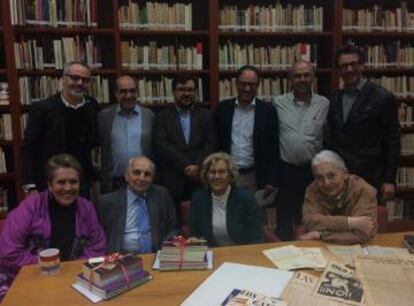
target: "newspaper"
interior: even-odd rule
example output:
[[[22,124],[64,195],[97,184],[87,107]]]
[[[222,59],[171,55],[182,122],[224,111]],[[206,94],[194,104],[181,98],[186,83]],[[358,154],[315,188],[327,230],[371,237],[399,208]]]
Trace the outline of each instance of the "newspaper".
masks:
[[[327,268],[320,279],[315,291],[315,295],[334,301],[340,302],[352,305],[364,305],[364,295],[361,283],[356,277],[354,271],[344,266],[334,262],[330,262]]]
[[[340,259],[341,263],[345,265],[353,265],[353,256],[357,254],[364,254],[364,251],[359,244],[355,244],[357,245],[345,246],[331,245],[327,246],[328,251],[332,253],[335,256]]]
[[[315,290],[318,283],[319,278],[309,273],[298,271],[294,275],[290,281],[285,288],[280,297],[284,300],[287,300],[289,306],[301,306],[305,305],[320,306],[343,306],[344,304],[321,297],[313,294]]]
[[[355,255],[354,260],[356,269],[356,273],[362,283],[367,303],[370,306],[412,306],[414,303],[414,257],[412,256],[405,259],[392,257],[384,257],[369,255],[365,256],[361,255]]]
[[[324,256],[320,248],[304,248],[296,247],[291,245],[289,246],[280,247],[264,250],[263,249],[263,254],[277,267],[282,270],[289,270],[306,268],[313,269],[324,269],[327,265],[327,261]]]

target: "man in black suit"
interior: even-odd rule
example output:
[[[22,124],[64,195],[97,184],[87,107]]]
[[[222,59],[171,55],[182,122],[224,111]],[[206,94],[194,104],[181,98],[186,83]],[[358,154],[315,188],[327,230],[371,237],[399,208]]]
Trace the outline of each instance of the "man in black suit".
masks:
[[[346,46],[337,51],[336,64],[344,84],[344,89],[335,92],[332,98],[328,116],[328,128],[327,147],[337,152],[344,158],[349,172],[361,176],[379,191],[379,199],[386,200],[392,198],[395,193],[395,183],[400,154],[400,128],[398,117],[397,103],[394,95],[384,88],[369,81],[362,77],[364,69],[364,53],[361,48],[354,46]]]
[[[214,114],[218,138],[218,149],[231,155],[240,174],[237,182],[237,186],[246,187],[253,191],[257,189],[266,189],[266,193],[270,192],[276,184],[276,164],[279,158],[278,139],[278,118],[276,110],[271,103],[265,102],[256,97],[257,91],[260,81],[260,77],[258,69],[253,66],[246,65],[238,69],[236,87],[237,85],[238,97],[220,102],[217,106]]]
[[[132,253],[145,253],[154,252],[160,249],[163,241],[176,234],[175,221],[175,209],[170,195],[167,188],[153,184],[155,173],[155,165],[146,157],[141,156],[131,158],[125,171],[124,176],[127,187],[101,196],[98,201],[97,209],[99,217],[107,238],[107,253],[119,252]]]
[[[97,101],[93,98],[86,95],[90,83],[91,75],[90,68],[81,62],[74,61],[66,64],[63,70],[62,82],[62,91],[42,101],[35,103],[29,113],[27,126],[25,130],[22,148],[23,180],[25,192],[30,192],[40,191],[46,188],[46,162],[53,154],[66,153],[73,155],[81,164],[84,172],[80,192],[83,196],[89,196],[89,191],[95,173],[91,160],[91,150],[98,144],[97,109]]]
[[[194,103],[197,91],[197,81],[194,77],[186,75],[177,75],[172,82],[172,87],[176,106],[162,111],[155,116],[154,123],[154,150],[156,154],[157,161],[159,162],[158,169],[160,184],[166,187],[173,196],[177,211],[177,218],[180,223],[180,215],[179,206],[181,201],[190,200],[194,191],[200,187],[199,179],[200,171],[200,167],[205,157],[215,151],[215,131],[213,121],[210,114],[210,111]]]

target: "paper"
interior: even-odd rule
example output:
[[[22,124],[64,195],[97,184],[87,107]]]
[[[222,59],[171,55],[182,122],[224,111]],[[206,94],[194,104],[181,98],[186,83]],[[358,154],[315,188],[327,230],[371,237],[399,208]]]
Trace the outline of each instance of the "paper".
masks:
[[[96,295],[90,291],[86,289],[77,283],[75,283],[71,285],[72,287],[73,288],[80,293],[90,300],[91,302],[95,303],[99,302],[103,300],[104,299]]]
[[[287,302],[280,299],[259,294],[246,290],[234,289],[220,306],[256,306],[260,305],[267,306],[287,306]]]
[[[213,269],[213,252],[214,251],[210,250],[208,251],[207,252],[207,260],[208,264],[207,269],[209,270]],[[159,270],[160,266],[159,257],[160,251],[158,251],[154,260],[154,262],[152,268],[153,269],[155,270]]]
[[[269,197],[263,198],[263,197],[265,190],[266,189],[261,189],[256,191],[255,193],[255,197],[257,202],[259,206],[265,206],[270,205],[274,203],[275,197],[278,191],[278,189],[276,188],[267,196]]]
[[[326,268],[327,262],[320,248],[303,248],[292,246],[287,246],[283,247],[279,247],[266,250],[262,251],[265,256],[276,266],[280,269],[285,270],[299,269],[303,268],[322,269]]]
[[[223,263],[220,267],[203,282],[181,305],[186,306],[205,306],[220,305],[234,288],[241,288],[261,294],[274,297],[278,297],[292,276],[292,272],[277,270],[277,269],[254,266],[231,263]]]
[[[357,244],[358,245],[344,246],[337,246],[331,245],[327,246],[328,251],[330,252],[337,257],[346,265],[353,265],[353,255],[361,254],[365,254],[362,248],[361,249],[361,245]]]

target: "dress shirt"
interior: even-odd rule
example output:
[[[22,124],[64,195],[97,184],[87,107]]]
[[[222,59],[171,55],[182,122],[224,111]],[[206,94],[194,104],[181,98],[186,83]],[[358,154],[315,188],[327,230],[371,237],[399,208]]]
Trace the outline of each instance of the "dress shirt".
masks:
[[[256,102],[255,97],[252,102],[245,108],[241,106],[237,98],[236,100],[232,124],[231,143],[231,154],[235,164],[237,168],[243,168],[245,169],[254,167],[253,132],[254,126],[255,108]]]
[[[191,119],[190,116],[190,109],[184,109],[176,107],[179,115],[181,125],[186,143],[187,144],[189,144],[190,134]]]
[[[329,103],[328,99],[320,95],[312,94],[310,101],[297,101],[292,92],[279,96],[274,99],[273,104],[277,109],[279,120],[279,138],[281,159],[289,164],[298,165],[302,165],[310,162],[315,155],[322,149],[323,141],[323,126],[325,122],[329,107]]]
[[[343,122],[345,123],[347,120],[353,106],[358,97],[358,96],[362,89],[366,81],[366,79],[361,79],[361,80],[357,87],[354,89],[349,90],[345,89],[344,90],[342,101],[343,111]]]
[[[127,208],[125,228],[122,250],[127,252],[142,253],[148,253],[152,251],[152,245],[150,223],[147,207],[146,195],[139,195],[127,188]]]
[[[227,200],[231,190],[231,186],[229,186],[226,191],[222,196],[216,196],[212,193],[212,216],[213,234],[215,239],[218,246],[223,246],[230,245],[234,244],[230,238],[227,231],[226,216],[226,212]]]
[[[142,121],[141,116],[140,107],[136,105],[131,113],[125,113],[118,104],[115,114],[111,132],[112,157],[113,165],[112,171],[111,173],[112,177],[118,177],[122,176],[130,158],[136,156],[142,155],[141,138]]]
[[[75,109],[75,110],[83,106],[86,102],[85,98],[83,98],[82,102],[75,105],[74,105],[70,103],[66,100],[64,98],[62,93],[61,96],[62,101],[66,107]]]

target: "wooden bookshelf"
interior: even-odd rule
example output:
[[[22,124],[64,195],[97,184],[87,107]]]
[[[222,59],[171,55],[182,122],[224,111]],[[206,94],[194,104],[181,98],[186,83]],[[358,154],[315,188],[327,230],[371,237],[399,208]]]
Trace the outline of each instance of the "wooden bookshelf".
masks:
[[[235,69],[231,70],[220,68],[220,46],[229,42],[242,45],[253,44],[259,46],[289,46],[301,43],[306,44],[316,44],[317,52],[312,56],[316,63],[318,93],[329,96],[330,92],[339,86],[338,76],[334,64],[335,50],[343,43],[351,39],[359,43],[378,43],[396,40],[410,42],[414,37],[414,32],[402,31],[395,32],[385,31],[364,32],[342,30],[343,14],[344,8],[363,9],[375,4],[383,5],[385,9],[392,9],[401,4],[402,0],[372,0],[366,1],[344,0],[279,0],[283,7],[289,5],[294,8],[303,4],[305,9],[323,7],[323,18],[308,28],[299,30],[278,28],[277,30],[254,30],[250,28],[224,29],[221,19],[221,13],[225,7],[236,6],[241,10],[251,5],[262,7],[276,5],[278,1],[264,0],[248,0],[244,1],[228,0],[191,0],[173,1],[159,0],[160,3],[172,5],[178,3],[191,4],[192,10],[191,19],[186,21],[191,23],[191,28],[186,30],[156,29],[135,24],[131,25],[127,28],[120,24],[121,19],[117,11],[124,5],[128,5],[129,1],[123,0],[96,1],[97,25],[92,27],[60,27],[24,25],[12,25],[12,19],[10,15],[10,1],[2,1],[0,9],[0,46],[4,46],[5,62],[0,64],[0,81],[7,81],[9,85],[10,99],[10,106],[0,106],[0,113],[10,113],[12,117],[13,140],[10,144],[0,142],[0,146],[7,147],[12,158],[9,158],[14,175],[9,175],[7,181],[16,202],[22,198],[21,183],[20,147],[22,142],[20,116],[30,110],[30,105],[20,105],[19,90],[19,78],[43,76],[57,77],[61,76],[61,69],[16,69],[14,43],[34,39],[44,42],[63,37],[74,37],[78,36],[82,39],[90,35],[100,47],[102,67],[93,70],[93,74],[108,77],[111,90],[116,77],[125,74],[156,81],[163,77],[170,78],[179,73],[190,73],[201,79],[203,84],[203,102],[208,101],[209,106],[214,107],[220,99],[219,81],[235,78]],[[139,44],[145,44],[151,41],[173,45],[202,43],[202,69],[197,70],[155,69],[143,69],[139,68],[127,69],[122,64],[121,41],[133,41]],[[411,67],[367,68],[366,75],[375,77],[386,76],[414,75],[414,69]],[[260,69],[263,78],[287,78],[287,67],[283,69]],[[149,106],[159,110],[172,104],[154,102]],[[414,103],[414,97],[403,97],[398,99],[401,103]],[[414,4],[408,3],[409,12],[414,12]],[[151,1],[132,0],[142,5]],[[414,132],[414,128],[408,128],[407,132]]]

